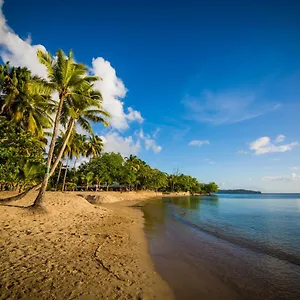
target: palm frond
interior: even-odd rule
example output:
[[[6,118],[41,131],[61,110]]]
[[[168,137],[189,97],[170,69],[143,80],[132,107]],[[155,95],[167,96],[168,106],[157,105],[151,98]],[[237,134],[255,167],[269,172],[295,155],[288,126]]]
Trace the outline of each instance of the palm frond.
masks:
[[[39,60],[41,64],[42,64],[46,67],[49,78],[51,78],[53,75],[53,59],[50,53],[46,51],[41,51],[43,50],[38,49],[37,54]]]

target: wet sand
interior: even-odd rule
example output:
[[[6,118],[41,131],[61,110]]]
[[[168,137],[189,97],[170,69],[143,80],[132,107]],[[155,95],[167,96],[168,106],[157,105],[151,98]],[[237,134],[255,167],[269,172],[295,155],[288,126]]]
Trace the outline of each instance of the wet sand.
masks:
[[[83,198],[73,193],[59,193],[49,192],[46,196],[46,205],[48,212],[44,214],[34,213],[23,208],[17,207],[0,206],[0,263],[1,267],[0,282],[0,299],[173,299],[173,294],[169,287],[154,270],[154,266],[148,253],[146,241],[143,230],[143,213],[136,209],[126,207],[124,201],[121,206],[115,205],[102,207],[91,204]],[[32,203],[36,194],[32,194],[10,205],[26,206]],[[0,197],[7,196],[4,192]]]
[[[274,300],[283,299],[287,300],[300,299],[300,267],[277,258],[242,247],[183,224],[174,218],[163,201],[155,201],[142,208],[145,215],[145,232],[148,239],[149,250],[158,271],[174,291],[176,298],[180,300],[189,299],[225,299],[263,299]]]

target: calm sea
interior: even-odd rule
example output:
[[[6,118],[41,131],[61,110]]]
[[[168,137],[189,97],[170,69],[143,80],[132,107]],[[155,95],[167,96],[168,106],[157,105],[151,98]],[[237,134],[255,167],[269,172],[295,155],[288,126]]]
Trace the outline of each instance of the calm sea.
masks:
[[[150,202],[143,208],[145,219],[145,232],[149,242],[149,249],[157,269],[173,289],[178,299],[232,299],[300,299],[300,194],[220,194],[212,196],[167,198]]]

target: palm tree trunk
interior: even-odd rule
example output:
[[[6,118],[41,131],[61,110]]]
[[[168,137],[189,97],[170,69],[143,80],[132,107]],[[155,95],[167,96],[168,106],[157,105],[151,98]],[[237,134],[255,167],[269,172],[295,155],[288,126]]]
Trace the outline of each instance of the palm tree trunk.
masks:
[[[58,187],[60,177],[63,164],[62,161],[60,166],[58,175],[56,185],[56,189],[57,191]]]
[[[55,170],[63,155],[63,154],[68,142],[75,124],[75,119],[70,119],[67,128],[67,130],[63,144],[57,157],[52,167],[51,168],[50,172],[50,176],[52,176]]]
[[[63,182],[62,191],[66,190],[65,189],[65,183],[68,169],[69,157],[68,155],[67,162],[65,172]]]
[[[75,171],[77,161],[77,157],[76,156],[74,163],[74,166],[73,167]]]
[[[60,100],[57,113],[55,118],[54,127],[48,154],[46,166],[46,170],[42,184],[41,188],[37,197],[34,202],[33,207],[42,207],[43,205],[44,200],[47,187],[50,175],[50,171],[51,163],[55,145],[56,140],[59,128],[59,124],[63,105],[64,101],[64,96],[62,93],[59,95]]]
[[[56,159],[50,171],[49,177],[53,175],[54,172],[62,157],[67,144],[71,135],[75,122],[75,120],[71,118],[68,124],[67,134],[66,134],[64,142]],[[34,189],[37,190],[42,187],[42,183],[40,183],[26,191],[22,193],[8,198],[4,198],[0,199],[1,204],[2,202],[2,201],[6,203],[22,199],[25,195]]]

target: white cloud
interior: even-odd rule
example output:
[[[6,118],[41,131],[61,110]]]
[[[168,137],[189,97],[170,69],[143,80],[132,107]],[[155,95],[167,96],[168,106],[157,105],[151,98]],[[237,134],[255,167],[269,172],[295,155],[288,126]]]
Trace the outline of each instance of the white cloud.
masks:
[[[139,123],[143,123],[144,119],[141,115],[142,114],[138,111],[132,109],[134,108],[128,107],[128,115],[127,113],[126,118],[130,121],[137,121]]]
[[[193,97],[188,94],[182,102],[187,111],[187,118],[193,120],[215,124],[214,125],[235,123],[258,117],[270,111],[278,109],[281,105],[276,103],[266,104],[260,104],[264,102],[254,93],[241,90],[223,91],[216,93],[208,90],[204,90],[199,97]]]
[[[292,173],[292,180],[300,180],[300,175],[295,174],[297,173]]]
[[[244,155],[248,154],[248,152],[243,150],[240,150],[235,153],[238,154]]]
[[[143,130],[141,129],[140,131],[135,134],[142,140],[144,140],[146,150],[148,151],[148,150],[152,149],[154,153],[159,153],[162,149],[162,147],[157,144],[154,138],[155,138],[155,132],[152,136],[152,137],[148,134],[144,134]]]
[[[191,146],[196,146],[201,147],[203,145],[207,145],[211,143],[207,140],[193,140],[191,141],[190,141],[188,145]]]
[[[140,131],[135,133],[135,136],[129,136],[125,137],[120,135],[117,131],[111,131],[100,137],[103,139],[104,147],[104,152],[120,152],[123,156],[127,156],[131,154],[137,155],[141,151],[142,147],[142,140],[147,151],[151,150],[155,153],[161,152],[162,147],[158,145],[154,139],[148,134],[145,134],[142,129]]]
[[[139,140],[135,141],[134,141],[132,136],[124,137],[120,136],[117,132],[110,132],[100,137],[103,139],[104,147],[104,151],[107,152],[112,152],[121,153],[122,156],[128,156],[131,154],[138,154],[141,148],[140,142]]]
[[[277,136],[275,141],[278,143],[280,143],[284,141],[285,140],[285,136],[281,134]]]
[[[130,127],[128,123],[136,121],[140,123],[143,123],[143,118],[140,112],[129,107],[127,114],[124,110],[124,103],[121,101],[126,97],[127,90],[121,79],[118,78],[115,70],[108,61],[101,57],[98,57],[92,60],[92,64],[91,73],[102,78],[102,80],[96,82],[95,87],[101,91],[103,98],[103,106],[111,115],[110,123],[113,129],[124,130]],[[39,62],[36,54],[38,49],[47,50],[44,46],[39,44],[35,45],[31,45],[31,35],[25,40],[21,39],[7,24],[2,11],[2,8],[4,1],[0,0],[0,56],[3,62],[10,61],[10,64],[16,66],[20,66],[29,68],[33,74],[46,78],[47,76],[46,68],[41,64]]]
[[[272,143],[270,138],[266,136],[265,137],[261,137],[254,141],[250,143],[249,148],[249,149],[254,151],[255,153],[255,155],[260,155],[268,153],[279,152],[284,152],[292,150],[292,148],[293,148],[298,145],[298,142],[292,142],[288,144],[277,146]]]
[[[46,68],[40,64],[37,58],[36,53],[38,49],[45,50],[45,47],[42,45],[31,45],[31,37],[29,36],[26,40],[22,40],[18,35],[14,33],[12,29],[7,25],[5,17],[3,14],[2,9],[4,2],[3,0],[0,0],[0,43],[1,47],[0,52],[0,56],[4,62],[10,61],[10,64],[16,66],[24,66],[30,69],[35,74],[43,77],[47,76]]]
[[[261,179],[264,181],[295,181],[300,180],[300,175],[295,174],[297,173],[292,173],[291,176],[265,176]]]
[[[108,111],[111,115],[110,123],[113,128],[120,130],[124,130],[129,128],[128,121],[131,122],[136,121],[142,123],[144,119],[139,111],[134,110],[129,106],[127,115],[124,110],[124,104],[121,100],[126,96],[127,90],[123,83],[123,81],[117,77],[115,69],[111,66],[110,62],[101,57],[92,60],[92,73],[100,77],[103,80],[100,80],[95,83],[95,87],[101,91],[103,98],[103,105],[104,109]]]

